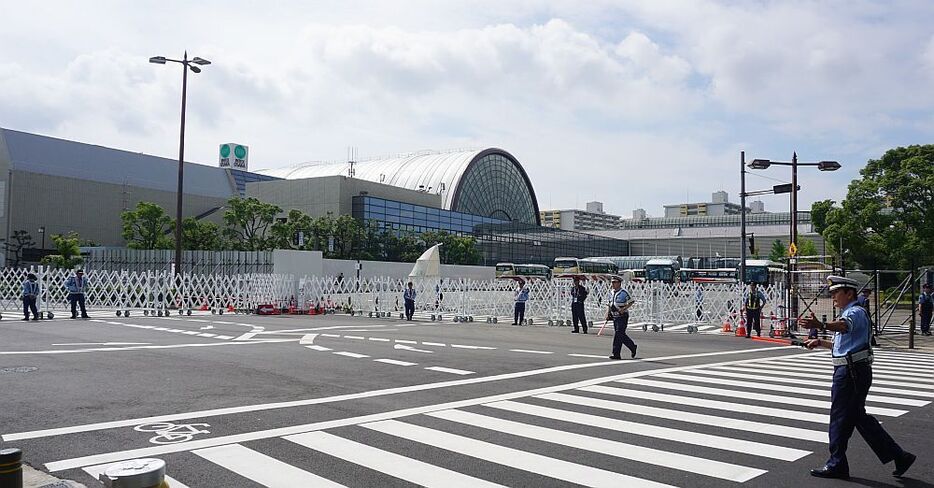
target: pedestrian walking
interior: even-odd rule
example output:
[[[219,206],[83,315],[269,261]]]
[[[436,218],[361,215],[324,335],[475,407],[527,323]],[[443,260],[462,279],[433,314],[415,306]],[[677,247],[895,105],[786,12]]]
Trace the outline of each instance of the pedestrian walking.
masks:
[[[931,336],[932,334],[931,330],[932,314],[934,314],[934,296],[932,296],[932,285],[928,283],[922,284],[922,292],[918,300],[918,311],[920,315],[920,323],[921,333],[927,336]]]
[[[526,304],[529,299],[530,291],[523,280],[519,280],[517,290],[515,291],[514,322],[512,325],[524,325]]]
[[[749,290],[744,295],[743,301],[746,312],[746,338],[750,338],[753,328],[756,330],[757,336],[761,337],[761,315],[763,306],[766,302],[766,298],[763,292],[757,289],[757,284],[753,282],[749,284]]]
[[[699,322],[703,316],[703,309],[704,295],[703,290],[701,286],[696,284],[695,296],[696,312],[696,317]]]
[[[404,292],[404,302],[405,314],[406,320],[411,321],[415,310],[416,291],[414,289],[413,284],[411,281],[407,283],[407,287]]]
[[[88,285],[88,281],[84,276],[83,270],[78,269],[74,276],[68,278],[65,283],[65,287],[69,293],[68,297],[71,307],[71,318],[74,319],[78,318],[77,313],[78,306],[80,306],[81,314],[81,318],[89,318],[86,311],[86,298],[85,296]]]
[[[24,316],[23,321],[30,321],[30,309],[33,316],[32,321],[39,321],[39,314],[37,308],[37,298],[39,294],[39,286],[37,282],[37,278],[35,274],[29,273],[26,280],[22,284],[22,296]]]
[[[858,283],[853,279],[831,275],[828,280],[830,293],[836,307],[842,310],[840,317],[833,322],[825,323],[817,320],[813,313],[799,323],[805,328],[834,332],[832,341],[818,338],[806,340],[805,345],[809,350],[819,347],[831,349],[834,368],[832,380],[829,438],[830,457],[822,468],[810,470],[814,477],[848,479],[850,471],[846,454],[848,442],[856,428],[883,464],[894,461],[895,468],[892,474],[900,478],[915,461],[916,456],[902,449],[885,430],[875,418],[867,413],[865,407],[866,398],[872,383],[872,368],[873,354],[870,345],[871,329],[868,315],[863,307],[857,306],[857,295]]]
[[[588,333],[588,326],[585,315],[585,301],[589,293],[586,287],[582,285],[580,277],[575,277],[573,286],[571,292],[572,300],[571,307],[573,328],[572,333],[579,333],[579,323],[581,324],[584,334]]]
[[[628,292],[621,287],[622,279],[618,276],[613,276],[611,283],[612,288],[610,296],[608,298],[608,310],[606,320],[613,320],[614,330],[614,336],[613,340],[612,353],[608,358],[618,360],[622,359],[620,355],[623,344],[630,350],[632,359],[636,357],[637,346],[625,332],[628,326],[629,314],[628,309],[635,303]]]

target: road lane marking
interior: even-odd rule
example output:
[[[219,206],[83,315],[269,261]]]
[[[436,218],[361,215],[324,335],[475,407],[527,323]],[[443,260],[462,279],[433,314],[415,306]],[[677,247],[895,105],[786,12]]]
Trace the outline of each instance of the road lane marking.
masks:
[[[22,355],[47,354],[69,354],[95,352],[113,352],[139,350],[154,349],[167,349],[197,347],[207,347],[231,345],[241,344],[248,345],[269,342],[296,342],[292,339],[283,339],[279,340],[275,340],[244,342],[215,342],[163,345],[130,346],[122,347],[98,348],[74,349],[66,349],[39,351],[6,351],[0,352],[0,356],[5,355],[17,356]]]
[[[553,354],[553,352],[549,351],[532,350],[518,349],[509,349],[509,352],[527,353],[532,354]]]
[[[309,345],[304,347],[317,351],[321,351],[324,352],[329,351],[333,351],[331,350],[333,349],[318,345]]]
[[[399,360],[389,359],[376,359],[373,361],[377,362],[394,365],[403,366],[413,366],[419,363],[408,362]]]
[[[455,374],[460,375],[466,375],[475,374],[475,372],[466,370],[436,366],[427,367],[423,369],[439,372]]]
[[[401,344],[394,344],[394,349],[420,353],[433,354],[433,351],[429,350],[424,350]]]
[[[192,451],[197,455],[211,462],[262,485],[272,487],[335,487],[344,486],[238,444],[233,444]]]
[[[371,356],[369,356],[364,354],[360,354],[351,352],[343,351],[333,352],[333,354],[354,358],[366,358]]]
[[[437,382],[308,399],[185,412],[48,429],[1,435],[0,439],[8,441],[46,437],[124,427],[132,427],[140,424],[217,416],[322,404],[467,385],[515,379],[573,370],[600,367],[617,367],[645,362],[661,362],[673,360],[743,354],[786,352],[801,354],[797,345],[767,348],[758,347],[744,350],[710,352],[667,356],[623,362],[609,360],[600,362],[578,363],[488,376]],[[722,366],[762,361],[761,357],[744,359],[698,365],[690,365],[632,372],[544,389],[531,390],[500,399],[507,399],[547,392],[593,385],[615,379],[644,376],[661,372],[689,370],[701,367]],[[225,343],[210,343],[209,345],[248,344],[252,343]],[[104,462],[104,461],[75,465],[77,467]],[[290,433],[299,433],[304,431],[298,430]],[[479,403],[496,400],[490,399]],[[285,342],[295,340],[279,340]]]

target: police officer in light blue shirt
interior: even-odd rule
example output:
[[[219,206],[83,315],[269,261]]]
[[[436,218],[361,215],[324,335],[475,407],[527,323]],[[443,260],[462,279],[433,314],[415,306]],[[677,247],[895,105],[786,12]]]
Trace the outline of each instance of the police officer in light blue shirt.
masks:
[[[634,303],[629,293],[621,287],[622,279],[618,276],[614,276],[611,280],[612,289],[608,302],[609,306],[607,314],[607,320],[613,320],[614,330],[612,353],[608,358],[617,360],[621,359],[621,348],[625,344],[630,351],[632,359],[636,357],[637,346],[625,332],[628,326],[629,314],[628,310]]]
[[[411,281],[407,283],[407,287],[404,292],[404,303],[406,320],[411,321],[415,310],[415,302],[417,294],[413,287],[413,283]]]
[[[530,290],[523,280],[519,280],[518,288],[515,294],[514,323],[511,325],[522,325],[524,322],[524,318],[526,303],[529,299]]]
[[[84,276],[83,270],[78,269],[74,276],[68,278],[65,283],[65,287],[68,292],[68,297],[71,307],[71,319],[77,319],[77,307],[80,306],[81,314],[82,318],[89,318],[86,311],[86,300],[85,295],[88,285],[88,281]]]
[[[846,454],[849,439],[856,428],[882,463],[895,462],[894,476],[901,477],[915,460],[915,455],[903,450],[884,429],[874,417],[866,413],[865,401],[872,382],[872,350],[870,346],[871,334],[870,320],[865,309],[857,304],[858,283],[853,279],[837,276],[830,276],[828,285],[835,306],[843,311],[836,321],[825,323],[817,320],[813,315],[798,322],[804,328],[832,331],[834,335],[832,342],[817,338],[807,340],[805,344],[810,350],[818,347],[831,348],[834,367],[829,432],[830,457],[823,468],[810,470],[814,477],[849,479],[849,467]]]
[[[30,309],[33,316],[32,321],[39,321],[39,316],[36,305],[39,292],[39,285],[37,282],[37,276],[30,272],[27,276],[27,280],[22,283],[22,293],[23,309],[25,318],[21,320],[30,321]]]

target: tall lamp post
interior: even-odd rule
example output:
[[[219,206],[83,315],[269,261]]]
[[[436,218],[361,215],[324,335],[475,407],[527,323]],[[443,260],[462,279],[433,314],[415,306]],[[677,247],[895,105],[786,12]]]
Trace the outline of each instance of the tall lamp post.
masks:
[[[185,121],[186,113],[187,75],[189,69],[196,74],[201,72],[200,66],[209,65],[210,61],[197,57],[188,60],[186,50],[182,60],[170,59],[163,56],[150,57],[149,62],[156,64],[163,64],[167,62],[180,63],[183,68],[183,77],[181,107],[181,122],[179,146],[179,155],[177,197],[176,228],[175,267],[174,272],[176,276],[181,273],[182,257],[183,183],[184,153]]]
[[[790,295],[789,314],[795,324],[798,317],[798,301],[796,293],[796,278],[795,274],[797,245],[797,194],[798,190],[797,179],[797,170],[799,166],[815,166],[821,171],[835,171],[841,167],[840,163],[836,161],[822,161],[814,163],[799,163],[796,152],[794,152],[791,162],[774,161],[766,159],[754,159],[748,166],[753,169],[767,169],[770,165],[790,166],[792,170],[791,197],[791,224],[789,249],[788,282]]]
[[[40,234],[41,238],[41,248],[39,248],[45,250],[45,233],[46,229],[45,226],[39,226],[38,229],[38,233]]]

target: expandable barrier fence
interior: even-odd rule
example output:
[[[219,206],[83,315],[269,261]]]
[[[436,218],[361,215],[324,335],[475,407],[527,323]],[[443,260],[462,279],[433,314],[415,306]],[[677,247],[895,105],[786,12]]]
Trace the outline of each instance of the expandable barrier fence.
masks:
[[[141,272],[89,270],[87,276],[86,304],[89,311],[129,314],[164,315],[196,311],[252,313],[261,308],[276,313],[352,313],[356,315],[400,318],[404,312],[403,292],[409,280],[392,278],[346,279],[316,276],[297,279],[290,275],[255,273],[232,275],[186,274],[176,277],[166,270]],[[630,282],[623,285],[637,303],[630,309],[630,323],[652,324],[661,327],[676,324],[729,324],[732,331],[743,323],[743,287],[737,284],[711,284],[643,282]],[[508,322],[513,320],[517,284],[510,280],[434,279],[411,279],[416,293],[415,308],[417,317],[438,320]],[[40,291],[37,304],[43,317],[70,311],[65,281],[74,273],[69,270],[35,267],[27,269],[0,269],[0,310],[9,313],[22,311],[22,283],[30,272],[37,275]],[[527,284],[530,290],[524,322],[531,325],[570,325],[572,280],[555,279],[550,281],[534,280]],[[605,318],[611,287],[607,281],[585,282],[589,292],[585,305],[585,315],[589,322],[601,324]],[[762,329],[781,328],[785,322],[782,285],[763,288],[767,298],[763,312]]]

